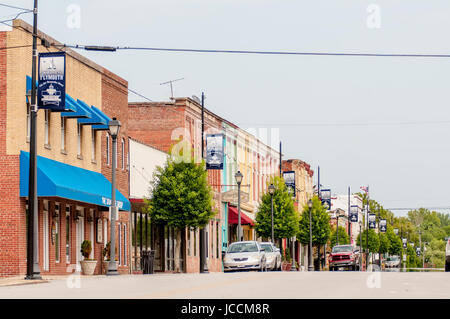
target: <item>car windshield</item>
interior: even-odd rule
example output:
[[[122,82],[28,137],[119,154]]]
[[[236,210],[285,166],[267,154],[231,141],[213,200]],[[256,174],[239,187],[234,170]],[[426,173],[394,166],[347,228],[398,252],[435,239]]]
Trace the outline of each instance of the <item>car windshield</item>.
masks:
[[[266,252],[272,252],[273,250],[271,245],[269,244],[261,244],[261,246],[265,251]]]
[[[335,246],[334,248],[333,246],[332,252],[335,253],[348,252],[352,252],[353,250],[352,246]]]
[[[230,246],[227,252],[230,253],[250,252],[258,252],[258,246],[254,243],[235,243],[231,245]]]
[[[390,256],[390,261],[398,261],[399,259],[399,257],[397,256],[392,256],[391,258]]]

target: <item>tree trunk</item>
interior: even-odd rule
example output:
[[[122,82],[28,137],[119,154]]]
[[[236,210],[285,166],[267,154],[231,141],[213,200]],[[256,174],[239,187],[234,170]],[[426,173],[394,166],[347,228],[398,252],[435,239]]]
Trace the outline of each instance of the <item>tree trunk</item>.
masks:
[[[175,229],[175,243],[174,262],[174,268],[175,272],[181,272],[182,268],[180,264],[180,256],[181,238],[181,230],[177,229]]]

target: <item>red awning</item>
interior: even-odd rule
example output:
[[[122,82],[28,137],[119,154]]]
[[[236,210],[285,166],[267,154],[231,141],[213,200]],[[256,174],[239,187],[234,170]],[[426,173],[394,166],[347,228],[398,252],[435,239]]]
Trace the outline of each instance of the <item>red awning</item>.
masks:
[[[237,208],[232,206],[228,206],[228,224],[232,224],[237,225],[238,223],[238,212]],[[246,225],[251,224],[249,225],[254,226],[254,221],[250,218],[244,213],[243,213],[241,209],[241,225]]]

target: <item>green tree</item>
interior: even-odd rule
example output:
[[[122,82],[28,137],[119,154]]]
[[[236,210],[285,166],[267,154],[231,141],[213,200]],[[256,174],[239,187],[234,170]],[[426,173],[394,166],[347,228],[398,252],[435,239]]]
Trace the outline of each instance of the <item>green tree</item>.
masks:
[[[433,239],[426,248],[425,255],[425,257],[426,261],[432,264],[437,268],[443,268],[445,264],[445,250],[446,242],[443,240]]]
[[[339,245],[343,245],[351,243],[350,242],[349,237],[344,227],[340,226],[338,228],[338,235]],[[336,228],[334,227],[331,233],[330,238],[330,247],[334,247],[336,244]]]
[[[379,246],[378,253],[383,254],[385,254],[389,252],[390,245],[390,241],[386,233],[380,233],[378,234],[379,238]]]
[[[380,244],[379,238],[378,236],[373,229],[369,229],[368,236],[368,246],[369,252],[378,252],[378,251]],[[362,231],[362,251],[365,251],[366,247],[367,240],[367,230]],[[359,234],[357,240],[358,244],[360,242],[360,238],[361,234]]]
[[[399,236],[395,235],[395,234],[392,229],[388,228],[388,230],[386,234],[389,241],[389,245],[388,252],[390,255],[396,255],[400,256],[402,251],[402,242]]]
[[[299,215],[295,208],[294,203],[282,178],[278,177],[272,177],[269,182],[274,184],[275,190],[273,197],[274,225],[274,239],[286,238],[290,238],[296,235],[299,229]],[[257,235],[264,238],[270,238],[272,234],[271,195],[267,192],[262,196],[262,200],[257,212],[255,228]]]
[[[312,242],[313,246],[317,246],[326,244],[330,236],[331,231],[331,227],[329,222],[330,218],[329,215],[323,206],[321,202],[317,196],[315,196],[311,199],[313,204],[311,210],[311,222],[312,226],[311,230],[312,234]],[[309,209],[308,205],[303,206],[303,211],[300,218],[300,225],[298,235],[297,237],[302,244],[308,244],[310,240],[310,224]]]
[[[177,161],[169,157],[164,167],[158,167],[152,185],[153,194],[151,200],[146,201],[147,210],[150,214],[153,223],[161,225],[167,225],[180,230],[186,227],[195,228],[200,227],[204,227],[215,214],[212,208],[213,206],[212,193],[207,181],[207,173],[204,167],[204,162],[199,165],[195,163],[193,159],[189,162],[183,161]]]

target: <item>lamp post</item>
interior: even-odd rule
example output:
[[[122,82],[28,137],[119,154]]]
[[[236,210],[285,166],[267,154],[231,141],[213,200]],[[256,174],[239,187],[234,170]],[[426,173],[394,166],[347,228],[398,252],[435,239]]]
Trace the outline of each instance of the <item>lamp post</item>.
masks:
[[[363,221],[359,220],[359,229],[360,237],[359,235],[360,239],[360,247],[359,252],[360,250],[359,258],[360,256],[359,260],[360,266],[359,265],[359,269],[361,272],[362,264],[362,235],[361,231],[362,229],[362,222]]]
[[[309,224],[310,239],[309,246],[308,267],[308,271],[314,271],[314,268],[312,262],[312,220],[311,213],[313,204],[311,198],[309,201],[308,199],[309,214],[309,218],[310,226]]]
[[[243,177],[242,173],[239,170],[235,175],[235,179],[238,185],[238,241],[242,241],[243,240],[242,238],[241,219],[241,210],[240,206],[241,196],[240,190]]]
[[[274,234],[274,217],[273,200],[273,196],[275,191],[275,187],[272,183],[268,188],[268,191],[271,196],[271,235],[272,243],[275,243]]]
[[[119,121],[114,117],[109,123],[109,131],[112,138],[112,178],[111,211],[111,229],[110,260],[108,268],[107,275],[118,275],[117,269],[117,265],[115,259],[115,237],[116,211],[117,211],[115,194],[116,184],[116,166],[117,156],[116,152],[117,144],[117,138],[121,125],[120,121]]]
[[[37,90],[36,85],[36,71],[37,49],[37,12],[38,1],[34,0],[33,35],[32,64],[32,87],[31,92],[30,125],[30,151],[29,174],[28,205],[28,217],[27,240],[27,273],[25,279],[31,280],[36,279],[41,279],[39,264],[38,237],[38,211],[37,188],[37,136],[36,127],[38,107],[36,101]]]

